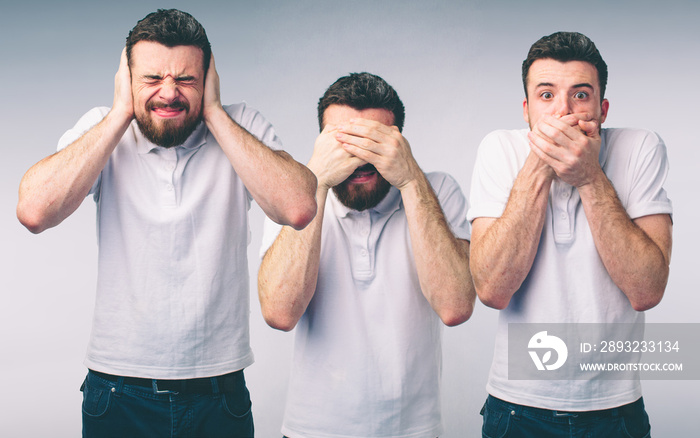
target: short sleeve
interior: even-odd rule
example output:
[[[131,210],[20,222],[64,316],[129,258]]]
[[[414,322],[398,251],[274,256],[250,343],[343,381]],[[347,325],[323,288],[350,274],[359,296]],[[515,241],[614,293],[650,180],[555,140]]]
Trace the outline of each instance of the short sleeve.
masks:
[[[82,116],[75,125],[75,126],[64,133],[58,141],[57,150],[58,152],[68,146],[80,138],[84,134],[100,122],[109,113],[109,108],[105,107],[97,107],[92,109]],[[99,188],[101,181],[101,174],[93,184],[88,194],[88,195],[93,194],[97,200],[99,192]]]
[[[470,196],[471,207],[467,216],[469,223],[479,217],[486,217],[497,218],[502,215],[509,198],[513,184],[529,153],[529,147],[526,140],[526,135],[523,130],[505,131],[490,132],[482,141],[478,150],[472,177]]]
[[[633,177],[630,183],[630,191],[626,209],[631,219],[654,214],[672,214],[672,204],[667,195],[664,185],[668,174],[669,168],[666,146],[662,139],[656,133],[648,132],[643,141],[639,156],[636,161],[633,171]]]
[[[283,146],[281,140],[277,136],[273,127],[262,115],[260,112],[253,108],[247,106],[245,102],[224,106],[225,110],[233,120],[264,144],[274,150],[281,150]],[[249,202],[253,200],[252,194],[246,189],[247,196]]]
[[[264,118],[260,112],[255,109],[250,107],[245,103],[233,105],[229,105],[224,108],[233,120],[267,146],[275,150],[280,150],[283,146],[281,141],[275,132],[273,125]]]

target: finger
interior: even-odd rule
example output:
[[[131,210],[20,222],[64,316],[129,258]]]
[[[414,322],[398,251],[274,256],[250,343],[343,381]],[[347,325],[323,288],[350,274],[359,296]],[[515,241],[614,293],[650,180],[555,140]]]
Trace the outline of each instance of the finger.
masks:
[[[120,66],[126,65],[128,62],[127,52],[126,47],[124,47],[121,53],[120,60]]]
[[[588,121],[592,119],[591,113],[571,113],[573,114],[568,114],[559,118],[563,122],[569,125],[569,126],[576,127],[580,121]]]
[[[537,144],[531,142],[530,145],[531,152],[535,154],[539,159],[551,168],[557,174],[559,174],[558,170],[560,167],[561,162],[552,156],[544,150]]]
[[[383,142],[387,137],[392,136],[393,130],[389,127],[379,122],[363,119],[351,119],[350,123],[347,123],[339,126],[339,131],[350,135],[367,138],[379,143]]]
[[[213,52],[210,55],[210,61],[209,68],[209,72],[214,71],[216,70],[215,65],[215,60]]]
[[[594,137],[598,136],[599,132],[599,124],[596,120],[586,121],[582,120],[578,122],[578,125],[585,134],[590,137]]]
[[[528,135],[531,149],[538,151],[538,155],[542,159],[542,154],[546,155],[549,161],[554,160],[559,161],[563,160],[566,153],[566,149],[553,142],[551,139],[536,132],[530,132]]]
[[[359,136],[343,133],[340,127],[338,131],[335,135],[336,140],[341,143],[351,145],[375,153],[380,153],[381,148],[381,144],[369,138],[363,136]]]
[[[392,133],[395,129],[398,130],[395,126],[387,125],[383,123],[376,120],[360,118],[353,118],[349,120],[349,125],[352,126],[365,127],[363,128],[373,129],[383,133],[383,134],[388,135]]]
[[[351,155],[360,159],[377,167],[381,156],[365,148],[360,147],[354,144],[349,143],[341,142],[341,146],[345,151]]]
[[[321,134],[327,134],[331,132],[335,131],[338,129],[337,125],[330,124],[326,124],[321,132]]]
[[[570,147],[575,140],[580,137],[582,133],[577,124],[573,127],[559,119],[552,117],[544,117],[537,123],[535,131],[544,137],[550,140],[557,146]]]

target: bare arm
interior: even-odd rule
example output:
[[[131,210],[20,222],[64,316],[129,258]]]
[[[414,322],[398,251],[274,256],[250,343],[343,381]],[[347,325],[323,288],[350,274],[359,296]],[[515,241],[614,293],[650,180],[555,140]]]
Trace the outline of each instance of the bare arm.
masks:
[[[406,212],[414,257],[422,292],[431,306],[446,325],[453,326],[463,323],[471,316],[474,307],[475,291],[469,267],[469,242],[455,237],[450,228],[432,188],[422,172],[414,181],[406,185],[401,192]]]
[[[550,187],[554,176],[554,172],[535,155],[531,153],[527,158],[515,181],[502,216],[498,218],[476,218],[472,224],[471,259],[471,269],[477,293],[481,301],[487,306],[499,309],[504,309],[527,276],[532,266],[538,247],[545,219]]]
[[[644,311],[660,303],[668,280],[672,241],[672,225],[669,215],[653,215],[631,220],[621,203],[611,183],[599,165],[598,156],[601,141],[597,123],[581,120],[577,126],[571,126],[563,121],[553,118],[542,118],[535,133],[531,135],[532,150],[548,163],[563,180],[577,187],[598,252],[611,278],[627,297],[635,310]]]
[[[272,150],[231,119],[220,102],[219,79],[212,56],[206,79],[204,102],[204,120],[243,182],[264,212],[275,222],[298,229],[304,228],[313,218],[316,212],[315,192],[316,188],[316,179],[310,170],[296,161],[286,152]]]
[[[129,70],[126,58],[126,51],[123,49],[119,69],[115,77],[115,94],[113,107],[104,119],[77,140],[62,150],[40,161],[28,170],[20,183],[17,216],[21,223],[33,233],[39,233],[60,223],[78,208],[103,169],[109,157],[126,130],[133,117],[133,109]]]
[[[348,125],[341,127],[337,137],[347,152],[373,165],[388,182],[400,190],[405,208],[416,266],[422,292],[434,310],[446,325],[457,325],[467,320],[473,311],[475,295],[469,267],[469,242],[456,238],[450,229],[433,189],[412,155],[409,144],[396,127],[390,127],[374,121],[357,119]]]
[[[672,242],[672,223],[669,215],[650,215],[631,220],[620,202],[610,181],[604,176],[599,180],[580,188],[579,191],[596,247],[606,269],[615,283],[629,299],[633,308],[638,311],[647,310],[657,305],[662,299],[668,279]]]
[[[316,141],[313,155],[308,165],[318,179],[317,199],[318,211],[315,217],[305,229],[297,231],[289,227],[284,227],[263,258],[258,275],[258,292],[264,319],[271,327],[286,331],[293,329],[305,311],[313,297],[317,283],[320,255],[322,225],[327,194],[329,189],[343,181],[358,167],[365,163],[343,151],[339,144],[333,137],[334,127],[327,125]]]

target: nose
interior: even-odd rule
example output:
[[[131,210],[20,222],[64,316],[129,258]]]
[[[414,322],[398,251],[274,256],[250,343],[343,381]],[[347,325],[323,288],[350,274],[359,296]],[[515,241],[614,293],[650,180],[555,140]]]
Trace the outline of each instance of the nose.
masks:
[[[570,101],[568,97],[561,95],[557,99],[554,103],[554,115],[562,116],[567,115],[572,113],[572,106]]]
[[[171,102],[177,100],[179,94],[179,90],[176,81],[164,81],[160,88],[159,93],[159,97],[163,100],[167,102]]]

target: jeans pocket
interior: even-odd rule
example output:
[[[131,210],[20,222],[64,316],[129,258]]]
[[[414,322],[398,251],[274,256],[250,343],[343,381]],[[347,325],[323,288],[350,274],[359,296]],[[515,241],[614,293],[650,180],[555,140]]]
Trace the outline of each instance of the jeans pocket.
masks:
[[[482,431],[483,438],[504,438],[508,432],[510,419],[510,415],[508,413],[496,410],[488,406],[488,400],[482,409],[483,422]]]
[[[248,390],[244,387],[241,391],[223,393],[221,396],[222,403],[224,411],[235,418],[244,418],[250,415],[252,406]]]
[[[643,401],[641,398],[635,402],[621,408],[622,415],[621,422],[621,427],[625,437],[634,438],[649,438],[651,435],[651,429],[648,415],[645,410]]]
[[[109,408],[112,395],[111,388],[98,388],[90,384],[86,378],[81,388],[83,395],[83,401],[82,408],[83,414],[92,417],[100,417],[105,415]]]

